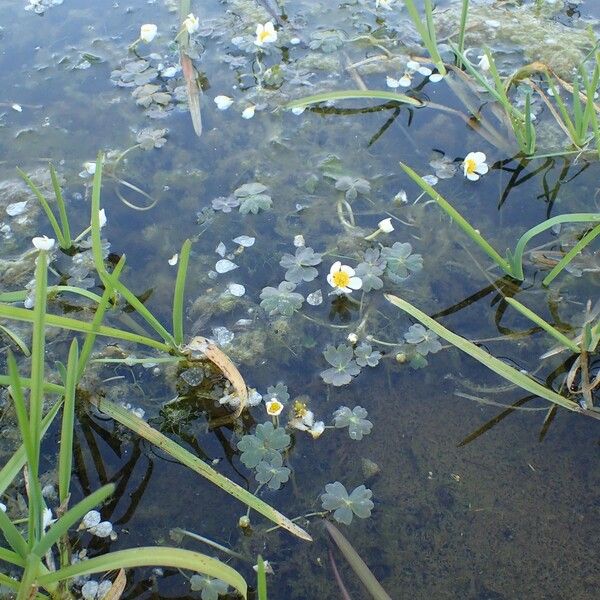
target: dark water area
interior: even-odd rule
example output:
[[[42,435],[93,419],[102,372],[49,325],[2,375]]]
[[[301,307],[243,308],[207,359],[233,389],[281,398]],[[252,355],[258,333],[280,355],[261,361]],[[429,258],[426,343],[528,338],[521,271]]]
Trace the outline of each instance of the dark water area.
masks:
[[[598,211],[598,158],[592,154],[556,154],[565,141],[544,105],[539,105],[539,158],[523,159],[510,135],[494,117],[494,105],[471,96],[479,112],[496,125],[505,143],[499,148],[478,134],[458,113],[468,116],[457,78],[435,83],[414,72],[410,93],[439,107],[414,108],[380,100],[347,100],[305,109],[299,116],[281,108],[289,100],[328,89],[386,88],[386,77],[401,77],[408,57],[426,55],[404,10],[386,11],[364,0],[324,5],[308,0],[292,3],[232,1],[191,3],[203,22],[197,34],[204,128],[201,138],[194,135],[178,69],[176,2],[65,1],[36,16],[24,0],[4,0],[0,6],[0,183],[15,181],[15,165],[34,173],[51,159],[61,173],[74,231],[89,223],[91,179],[83,163],[106,151],[108,166],[101,197],[109,222],[102,232],[114,256],[127,255],[126,283],[164,324],[169,322],[176,269],[167,263],[187,237],[193,240],[186,292],[185,334],[227,338],[221,348],[236,362],[248,385],[265,395],[268,387],[284,383],[290,396],[281,423],[298,397],[329,427],[339,406],[364,406],[374,429],[360,440],[351,439],[347,429],[328,427],[320,438],[293,429],[285,460],[291,478],[277,492],[263,487],[258,495],[290,518],[320,511],[324,485],[340,480],[349,491],[364,483],[374,493],[372,516],[338,525],[392,598],[495,600],[528,598],[590,600],[598,596],[596,555],[600,539],[600,432],[597,421],[559,408],[544,436],[540,434],[550,406],[497,376],[446,342],[418,369],[396,356],[408,350],[404,336],[415,321],[387,302],[382,293],[396,294],[494,355],[559,391],[574,359],[568,352],[540,359],[556,342],[509,306],[501,295],[514,297],[568,334],[576,334],[588,300],[598,301],[600,263],[592,243],[579,273],[562,273],[547,290],[540,284],[549,269],[537,253],[525,254],[525,281],[518,282],[503,274],[399,168],[400,161],[424,175],[456,170],[434,186],[503,255],[529,227],[561,213]],[[109,481],[117,484],[116,493],[100,510],[119,535],[116,540],[81,538],[90,555],[151,544],[172,544],[172,528],[189,530],[233,549],[247,560],[239,560],[188,539],[181,545],[228,561],[253,587],[255,558],[260,552],[275,570],[268,578],[270,599],[341,598],[330,562],[331,543],[319,517],[298,521],[314,538],[312,544],[297,540],[251,512],[252,533],[237,527],[246,507],[98,411],[81,409],[76,422],[73,494],[76,501]],[[262,403],[234,423],[212,428],[209,421],[228,412],[218,404],[222,384],[189,386],[174,364],[143,365],[92,363],[84,383],[96,394],[144,410],[144,419],[249,491],[258,488],[253,472],[242,464],[237,442],[269,418]],[[540,3],[484,3],[473,4],[472,61],[488,44],[505,75],[538,53],[551,61],[550,46],[570,38],[569,52],[557,53],[553,69],[570,72],[569,53],[588,53],[586,24],[598,33],[596,4],[562,3],[536,11]],[[384,277],[383,288],[332,297],[326,276],[335,260],[356,268],[368,247],[390,247],[397,242],[409,243],[423,264],[400,281]],[[315,278],[297,284],[305,304],[293,316],[271,314],[261,304],[263,290],[284,281],[283,254],[297,252],[296,236],[323,256]],[[5,209],[17,197],[5,187],[0,192],[0,259],[20,262],[33,236],[52,231],[31,201],[25,218],[8,216]],[[320,373],[329,367],[322,351],[346,343],[353,332],[382,354],[376,367],[365,366],[349,385],[327,385]],[[180,572],[147,568],[129,571],[125,598],[200,598]],[[158,75],[125,88],[115,71],[136,58],[128,50],[143,23],[157,23],[159,35],[136,49]],[[215,201],[254,181],[263,184],[273,203],[256,214],[214,210]],[[537,237],[528,247],[555,251],[584,228],[565,226]],[[490,171],[475,182],[463,178],[461,162],[470,151],[485,152]],[[275,20],[279,40],[258,56],[252,41],[256,24]],[[366,180],[369,189],[349,199],[356,225],[349,228],[343,201],[342,177]],[[353,600],[370,597],[337,550],[335,562]],[[142,129],[165,130],[162,147],[132,149],[111,172],[117,156],[138,143]],[[96,358],[155,355],[131,345],[109,346],[98,340]],[[159,85],[170,101],[139,106],[131,92],[148,84]],[[58,427],[44,444],[44,484],[53,482]],[[440,5],[440,40],[454,31],[459,8],[454,2]],[[65,358],[69,337],[55,331],[48,343],[48,365]],[[0,292],[23,289],[33,276],[33,267],[9,279],[6,261]],[[18,435],[5,415],[0,466],[6,461]],[[74,301],[59,300],[49,310],[84,319],[90,314]],[[57,280],[71,282],[72,257],[59,254],[53,264]],[[113,327],[146,326],[130,312],[108,316]],[[364,240],[388,216],[395,229],[367,245]],[[472,441],[461,443],[498,414],[504,417]],[[213,101],[218,94],[233,97],[233,106],[221,112]],[[238,268],[219,273],[218,260],[231,260]],[[232,241],[238,235],[256,238],[251,248]],[[132,210],[118,196],[139,207],[158,201],[150,210]],[[324,301],[310,304],[307,297],[319,289]],[[2,338],[0,362],[5,373],[6,341]],[[232,285],[246,288],[243,297],[228,293]],[[251,119],[241,117],[249,105],[257,108]],[[390,51],[402,58],[382,60]],[[102,294],[97,280],[89,290]]]

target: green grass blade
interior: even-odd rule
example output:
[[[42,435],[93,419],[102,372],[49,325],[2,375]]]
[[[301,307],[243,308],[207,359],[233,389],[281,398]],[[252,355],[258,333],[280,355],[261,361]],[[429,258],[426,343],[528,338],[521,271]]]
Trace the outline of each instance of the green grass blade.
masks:
[[[85,514],[99,505],[113,493],[115,488],[115,484],[107,484],[83,499],[70,509],[59,519],[53,524],[39,542],[33,547],[32,552],[39,557],[43,557],[50,548],[76,523],[82,520]]]
[[[23,340],[15,333],[11,330],[1,325],[0,326],[0,331],[3,333],[17,345],[23,354],[28,357],[30,356],[30,351],[26,344],[24,340]]]
[[[21,535],[6,513],[2,510],[0,510],[0,529],[5,539],[13,550],[24,559],[25,559],[29,551],[27,543]]]
[[[59,212],[59,216],[61,223],[61,229],[65,248],[70,248],[72,244],[69,221],[63,195],[60,186],[57,174],[52,163],[49,166],[50,169],[51,179]]]
[[[258,555],[257,564],[257,592],[258,600],[268,600],[267,595],[267,590],[266,575],[264,561],[261,555]]]
[[[151,347],[168,353],[172,348],[163,342],[137,334],[106,326],[100,326],[96,327],[87,322],[63,316],[48,314],[46,317],[46,325],[84,333],[90,333],[137,343]],[[3,317],[14,320],[28,322],[33,322],[33,311],[0,303],[0,317]]]
[[[17,595],[16,600],[30,600],[31,597],[36,594],[37,588],[36,579],[42,565],[40,559],[34,555],[29,554],[25,561],[25,568],[22,576]]]
[[[47,286],[47,295],[50,296],[54,294],[67,293],[72,293],[89,299],[96,303],[100,302],[100,296],[85,289],[72,286],[55,285],[55,286]],[[22,302],[27,296],[29,292],[26,290],[18,290],[20,291],[7,292],[0,294],[0,302],[5,302],[9,303],[18,302]]]
[[[81,379],[91,355],[96,337],[96,332],[101,325],[114,293],[114,288],[108,281],[97,307],[91,324],[93,332],[87,334],[84,341],[79,359],[78,371],[77,376],[77,382]],[[121,256],[113,271],[113,278],[118,279],[125,264],[125,256]]]
[[[0,494],[4,493],[14,480],[27,462],[26,450],[24,445],[21,445],[6,463],[0,471]],[[45,434],[57,415],[62,404],[62,398],[48,411],[42,422],[41,432],[42,436]],[[23,385],[25,379],[21,379]]]
[[[423,102],[403,94],[379,90],[344,90],[340,91],[326,92],[308,96],[294,100],[284,104],[284,108],[288,109],[307,106],[311,104],[328,101],[352,99],[372,99],[393,101],[419,107],[425,106]]]
[[[525,152],[528,156],[534,154],[536,142],[536,134],[533,122],[531,108],[531,94],[527,93],[525,100],[525,124],[524,128],[525,136]]]
[[[566,223],[575,223],[586,222],[595,223],[600,222],[600,213],[573,213],[561,215],[548,219],[528,230],[520,237],[511,258],[512,272],[513,277],[522,281],[524,277],[523,270],[523,255],[526,246],[531,239],[541,233],[559,224]]]
[[[135,310],[163,339],[167,344],[175,345],[174,339],[171,335],[129,289],[116,278],[111,275],[106,269],[102,255],[100,224],[100,200],[102,179],[103,157],[101,152],[97,158],[92,190],[91,215],[91,228],[92,250],[95,267],[97,272],[105,286],[111,285]]]
[[[577,133],[573,122],[570,116],[566,105],[562,99],[559,91],[554,84],[554,81],[546,74],[546,81],[552,91],[552,95],[560,113],[564,125],[569,133],[572,142],[577,143]]]
[[[218,560],[196,552],[177,548],[165,547],[142,547],[132,549],[113,552],[85,560],[54,572],[39,576],[38,581],[41,586],[83,575],[144,566],[158,566],[189,570],[223,580],[239,592],[243,598],[247,598],[247,586],[241,575],[232,568]]]
[[[34,450],[34,444],[31,437],[29,417],[23,393],[22,385],[14,355],[9,350],[7,359],[10,382],[10,393],[13,399],[18,424],[28,462],[33,462]]]
[[[76,386],[78,378],[78,371],[79,353],[77,339],[73,339],[69,352],[66,372],[65,391],[59,453],[58,468],[59,496],[60,504],[64,507],[69,496],[72,465],[73,441],[74,417]]]
[[[137,417],[125,408],[100,398],[90,398],[91,402],[107,415],[147,440],[185,465],[210,481],[226,492],[286,530],[303,539],[311,541],[311,536],[279,512],[234,482],[219,473],[206,463],[149,425],[144,420]]]
[[[524,316],[540,327],[561,344],[575,353],[579,354],[580,350],[579,346],[566,336],[559,331],[549,323],[514,298],[505,297],[504,300]]]
[[[509,274],[512,274],[511,266],[509,262],[501,256],[475,229],[459,212],[432,187],[428,184],[412,169],[400,161],[401,167],[407,175],[440,206],[473,241],[504,271]]]
[[[547,388],[525,374],[491,355],[468,340],[448,330],[433,319],[409,303],[396,296],[389,294],[384,294],[387,300],[419,321],[425,326],[447,341],[475,359],[485,366],[505,379],[529,392],[556,404],[575,412],[582,412],[578,404]]]
[[[24,567],[24,559],[18,554],[5,548],[0,547],[0,561],[9,562],[7,563],[13,564],[20,567]]]
[[[464,42],[466,27],[467,17],[468,19],[469,0],[462,0],[461,16],[460,21],[459,28],[458,49],[459,53],[458,58],[458,65],[460,69],[462,66],[462,61],[460,57],[464,51]]]
[[[33,446],[28,466],[29,484],[29,544],[41,538],[43,532],[42,523],[42,516],[45,505],[41,493],[41,485],[39,481],[39,467],[41,440],[41,426],[44,397],[45,347],[47,267],[47,252],[42,250],[38,252],[35,274],[35,296],[33,312],[32,348],[31,359],[31,387],[29,403],[29,417],[30,436]]]
[[[62,249],[67,249],[68,247],[65,242],[60,226],[53,212],[46,199],[40,190],[24,171],[17,167],[17,171],[21,177],[29,187],[38,199],[44,211],[53,230],[59,245]]]
[[[353,570],[370,594],[374,600],[391,600],[391,598],[380,584],[366,564],[350,543],[340,531],[330,522],[324,520],[324,524],[329,534],[342,553],[344,557]]]
[[[442,59],[439,54],[435,40],[435,30],[433,26],[431,0],[426,0],[425,5],[425,10],[427,25],[423,22],[416,6],[414,0],[403,0],[410,17],[433,61],[441,74],[445,76],[446,72]],[[432,39],[432,31],[434,36]]]
[[[184,295],[187,272],[191,247],[191,241],[187,238],[183,244],[179,255],[178,268],[174,293],[172,317],[173,321],[173,334],[174,340],[177,346],[183,345],[183,311]]]
[[[570,251],[565,254],[558,264],[557,263],[543,280],[543,286],[548,286],[580,252],[596,238],[600,233],[600,225],[596,225],[593,229],[587,232]]]

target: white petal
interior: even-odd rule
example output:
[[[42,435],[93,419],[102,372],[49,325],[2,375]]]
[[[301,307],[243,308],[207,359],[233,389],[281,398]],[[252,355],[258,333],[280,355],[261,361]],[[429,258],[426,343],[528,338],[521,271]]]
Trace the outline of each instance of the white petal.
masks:
[[[12,109],[18,112],[22,112],[22,108],[20,104],[15,103],[11,105],[11,107]]]
[[[341,270],[341,261],[337,261],[335,262],[334,262],[330,269],[330,275],[332,275],[335,273],[336,273]]]
[[[378,226],[381,231],[385,233],[390,233],[394,231],[394,227],[391,221],[391,218],[387,217],[389,218],[384,219],[378,223]]]
[[[295,107],[291,109],[291,111],[294,115],[298,116],[302,114],[305,110],[306,107],[304,106],[300,107]]]
[[[175,253],[169,260],[168,258],[168,263],[170,266],[174,266],[177,264],[178,260],[178,253]]]
[[[253,246],[255,242],[256,239],[257,238],[243,235],[235,238],[232,241],[237,244],[246,248]]]
[[[294,237],[293,243],[295,247],[304,247],[305,245],[305,240],[303,235],[299,234]]]
[[[477,173],[473,172],[475,173],[467,173],[466,176],[469,180],[473,181],[477,181],[480,177]]]
[[[243,297],[246,291],[244,286],[240,284],[232,283],[228,285],[228,290],[230,294],[236,297]]]
[[[10,204],[6,207],[6,213],[10,216],[17,216],[22,214],[26,212],[26,208],[28,201],[17,202]]]
[[[485,153],[481,152],[471,152],[473,153],[469,153],[469,154],[474,161],[478,164],[485,163],[486,159],[486,157]]]
[[[411,77],[407,75],[404,75],[404,76],[400,78],[399,83],[400,86],[405,87],[410,87],[411,83]]]
[[[89,174],[91,175],[95,174],[96,168],[96,163],[91,161],[88,161],[83,163],[84,170]]]
[[[355,272],[353,268],[347,265],[341,265],[339,269],[341,271],[347,274],[348,276],[353,277],[355,274]]]
[[[333,280],[333,276],[331,273],[327,275],[327,281],[331,287],[336,287],[334,282]]]
[[[409,60],[406,65],[407,68],[413,70],[413,71],[417,71],[420,67],[420,63],[415,61]]]
[[[219,110],[226,110],[233,104],[234,100],[228,96],[222,95],[218,95],[213,99],[216,105]]]
[[[107,221],[106,212],[105,214],[105,209],[100,209],[99,212],[99,224],[100,228],[104,227],[106,225]]]
[[[254,116],[255,112],[255,107],[256,106],[252,105],[244,109],[242,113],[242,117],[245,119],[250,119]]]
[[[219,243],[215,249],[215,253],[217,253],[222,258],[225,256],[226,252],[226,247],[223,242],[219,242]]]
[[[325,427],[324,422],[322,421],[317,421],[310,430],[311,435],[315,439],[321,436],[324,431]]]
[[[434,74],[430,75],[429,80],[430,81],[433,83],[435,83],[440,82],[443,78],[443,76],[439,73],[432,73]]]
[[[362,286],[362,280],[358,277],[351,277],[349,282],[348,285],[351,289],[356,290],[360,289]]]
[[[44,235],[45,236],[39,237],[34,237],[32,240],[34,247],[39,250],[43,250],[48,251],[52,249],[55,244],[55,240]]]
[[[146,43],[150,43],[154,39],[157,34],[157,26],[154,24],[143,24],[140,29],[140,39]]]
[[[215,271],[222,274],[233,270],[238,268],[239,266],[229,260],[225,259],[221,259],[216,263],[215,267]]]
[[[387,87],[394,89],[395,89],[401,85],[399,80],[388,76],[386,78],[386,83]]]
[[[85,514],[82,520],[81,524],[85,529],[98,525],[101,521],[101,517],[100,513],[96,510],[92,510]]]
[[[485,163],[483,163],[476,166],[475,172],[481,175],[488,173],[489,169],[488,165]]]
[[[417,69],[418,73],[419,73],[424,76],[428,76],[432,75],[432,70],[428,67],[422,66]]]

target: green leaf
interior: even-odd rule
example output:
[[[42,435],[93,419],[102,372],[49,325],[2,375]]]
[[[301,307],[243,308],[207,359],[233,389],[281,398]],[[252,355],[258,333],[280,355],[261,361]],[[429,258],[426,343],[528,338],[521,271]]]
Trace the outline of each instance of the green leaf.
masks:
[[[289,109],[309,106],[311,104],[336,100],[357,99],[373,99],[393,101],[420,107],[425,104],[421,101],[406,95],[393,92],[374,90],[346,90],[344,91],[326,92],[297,99],[285,104],[284,107]]]
[[[468,340],[448,330],[433,319],[409,303],[391,294],[385,294],[386,299],[391,303],[415,318],[438,335],[475,359],[488,368],[514,384],[529,392],[574,412],[582,413],[578,404],[547,388],[525,374],[491,355]]]
[[[257,562],[257,590],[258,600],[267,600],[267,588],[265,568],[264,561],[261,555],[258,555]]]
[[[158,566],[189,570],[208,575],[220,579],[237,590],[243,598],[247,598],[247,586],[241,575],[231,567],[215,559],[199,553],[178,548],[166,547],[140,547],[110,553],[79,562],[54,572],[39,576],[36,581],[42,586],[84,575],[114,570],[145,566]]]
[[[179,255],[178,268],[174,292],[173,305],[173,335],[175,342],[179,347],[183,342],[183,308],[185,285],[191,247],[191,241],[187,238],[183,244]]]

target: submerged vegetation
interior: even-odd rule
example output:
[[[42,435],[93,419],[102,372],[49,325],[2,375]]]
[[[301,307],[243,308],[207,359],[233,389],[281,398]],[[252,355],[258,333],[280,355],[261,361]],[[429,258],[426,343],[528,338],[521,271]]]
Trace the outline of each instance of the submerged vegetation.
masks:
[[[398,552],[389,517],[400,500],[399,474],[389,472],[391,493],[378,476],[399,449],[413,458],[412,431],[403,425],[405,395],[457,396],[502,411],[469,434],[469,422],[459,419],[463,448],[512,414],[542,414],[540,441],[561,413],[574,414],[573,430],[598,421],[600,307],[597,301],[598,253],[592,249],[600,230],[594,179],[600,159],[599,105],[600,55],[595,28],[557,25],[558,2],[536,2],[514,7],[482,6],[467,0],[437,7],[429,0],[358,0],[338,5],[320,22],[320,6],[295,7],[283,1],[228,0],[205,16],[191,0],[166,1],[157,23],[137,21],[115,37],[97,37],[87,49],[73,47],[56,63],[74,76],[92,70],[112,86],[110,104],[122,103],[125,118],[108,127],[108,136],[62,154],[55,139],[47,150],[55,164],[36,169],[26,151],[17,151],[19,180],[6,173],[0,192],[3,282],[0,294],[2,421],[10,435],[1,448],[0,584],[20,600],[32,597],[111,599],[157,589],[173,575],[184,581],[174,587],[207,600],[237,596],[267,599],[267,575],[281,567],[290,598],[317,597],[324,585],[309,570],[327,566],[321,556],[302,567],[310,576],[290,577],[316,545],[331,538],[354,575],[372,598],[400,597],[408,571],[385,578]],[[142,455],[185,467],[185,475],[155,474],[162,487],[150,530],[121,547],[127,524],[151,481],[152,465],[132,493],[130,480]],[[344,562],[340,570],[331,544],[327,580],[332,592],[349,599]],[[472,510],[470,499],[456,509],[455,494],[444,483],[435,492],[443,512]],[[363,534],[356,542],[372,548],[364,560],[332,521]],[[68,7],[31,0],[26,11],[50,18]],[[485,371],[463,362],[455,347],[503,379],[500,388],[487,383]],[[487,588],[474,578],[452,597],[487,597]],[[548,48],[569,38],[572,50],[555,61]],[[491,197],[500,211],[520,202],[511,220],[490,213]],[[412,534],[440,516],[424,514],[408,524]],[[416,481],[435,479],[428,460],[417,466]],[[111,516],[127,495],[132,501],[120,523]],[[471,317],[459,318],[489,294],[494,300]],[[138,126],[142,119],[168,123],[168,127]],[[462,299],[465,291],[481,280],[485,287]],[[483,337],[492,321],[501,335]],[[369,534],[362,529],[365,518],[376,522]],[[210,555],[181,546],[201,544]],[[580,176],[583,192],[568,188]],[[34,109],[14,103],[13,114]],[[102,146],[96,161],[82,159]],[[451,380],[453,395],[441,390]],[[376,451],[380,465],[365,455]]]

